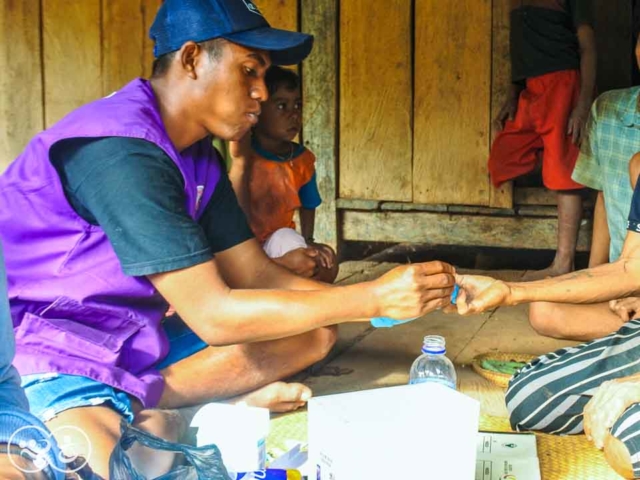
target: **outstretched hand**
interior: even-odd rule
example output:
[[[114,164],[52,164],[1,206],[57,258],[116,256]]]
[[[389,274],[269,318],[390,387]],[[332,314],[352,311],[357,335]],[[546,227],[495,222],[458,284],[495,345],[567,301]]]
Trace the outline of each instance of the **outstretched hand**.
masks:
[[[455,269],[450,265],[443,262],[435,261],[397,267],[372,282],[374,289],[374,296],[378,303],[378,311],[377,315],[399,320],[411,319],[419,317],[437,309],[441,309],[450,305],[450,297],[453,290]]]
[[[458,314],[465,315],[480,313],[495,308],[502,305],[506,305],[510,301],[511,291],[510,287],[502,281],[490,277],[471,275],[456,275],[456,283],[460,288],[456,303]]]

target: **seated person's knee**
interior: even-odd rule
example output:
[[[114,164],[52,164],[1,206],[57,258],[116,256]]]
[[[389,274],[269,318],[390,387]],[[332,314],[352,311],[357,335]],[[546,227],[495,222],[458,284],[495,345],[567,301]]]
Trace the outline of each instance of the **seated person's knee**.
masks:
[[[540,405],[546,400],[545,393],[542,389],[531,388],[531,375],[536,376],[538,370],[535,366],[526,371],[519,373],[511,381],[505,395],[505,401],[508,411],[510,424],[513,429],[519,431],[525,431],[537,429],[540,418],[539,414]]]
[[[507,404],[509,412],[509,419],[510,425],[513,430],[522,431],[530,430],[529,429],[526,422],[527,419],[537,406],[532,403],[525,400],[525,405],[519,405],[517,409],[511,410]]]
[[[552,337],[557,337],[561,335],[558,326],[560,323],[560,313],[556,307],[552,304],[547,302],[537,302],[531,304],[529,308],[529,322],[533,329],[540,335]]]
[[[605,440],[604,452],[608,463],[619,475],[626,479],[630,479],[639,478],[634,475],[632,462],[630,452],[623,442],[610,434],[608,434]]]
[[[636,189],[635,188],[638,178],[640,174],[640,152],[637,152],[631,159],[629,163],[629,172],[630,180],[632,188]]]

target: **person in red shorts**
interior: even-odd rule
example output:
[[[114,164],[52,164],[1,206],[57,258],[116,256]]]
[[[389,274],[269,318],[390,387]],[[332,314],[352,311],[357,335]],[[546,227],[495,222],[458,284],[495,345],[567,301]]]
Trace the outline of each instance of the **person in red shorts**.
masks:
[[[507,100],[495,120],[497,129],[501,130],[492,146],[488,166],[492,182],[497,187],[507,181],[532,172],[541,156],[544,187],[557,192],[558,216],[558,246],[552,265],[546,269],[529,275],[529,279],[560,275],[573,270],[577,238],[582,209],[582,186],[570,178],[578,156],[580,143],[595,91],[596,51],[591,0],[512,0],[510,40],[512,81]]]

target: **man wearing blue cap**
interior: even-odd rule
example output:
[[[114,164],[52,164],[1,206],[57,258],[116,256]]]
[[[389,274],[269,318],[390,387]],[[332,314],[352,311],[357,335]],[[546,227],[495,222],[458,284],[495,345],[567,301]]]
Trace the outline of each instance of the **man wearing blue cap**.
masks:
[[[136,79],[115,94],[78,109],[36,137],[0,179],[0,236],[6,251],[10,303],[16,336],[16,361],[32,410],[54,431],[75,426],[70,440],[98,474],[108,476],[108,458],[118,439],[121,418],[170,440],[177,440],[180,423],[166,410],[222,399],[235,399],[281,411],[299,408],[312,394],[306,386],[279,382],[324,357],[336,341],[336,324],[383,316],[398,319],[415,318],[448,304],[453,285],[453,267],[437,262],[400,267],[372,282],[335,288],[296,276],[270,261],[251,233],[211,140],[213,136],[226,140],[240,140],[257,121],[262,102],[269,96],[263,78],[270,63],[297,64],[309,54],[313,39],[310,35],[273,29],[249,0],[165,0],[151,29],[157,59],[151,81]],[[167,470],[173,459],[142,450],[131,453],[136,464],[150,478]],[[170,303],[185,322],[162,321]]]

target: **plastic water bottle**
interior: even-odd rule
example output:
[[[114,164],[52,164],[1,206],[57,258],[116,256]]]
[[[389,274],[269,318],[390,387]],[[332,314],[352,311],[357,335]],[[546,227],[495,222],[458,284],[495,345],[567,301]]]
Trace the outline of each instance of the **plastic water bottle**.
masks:
[[[410,384],[414,384],[426,382],[437,382],[445,385],[455,390],[457,378],[453,363],[446,357],[445,340],[442,336],[432,335],[424,336],[424,341],[422,349],[422,353],[414,362],[411,368],[410,375]]]

